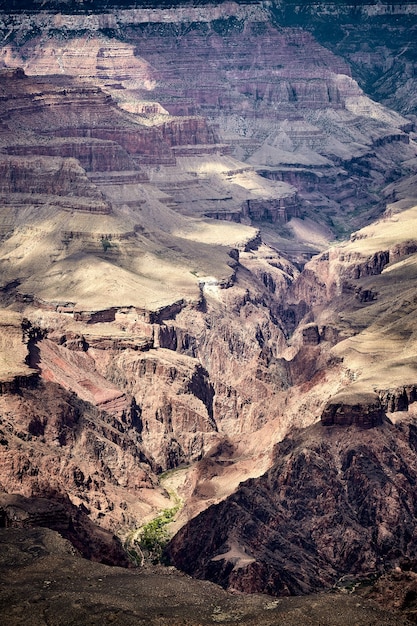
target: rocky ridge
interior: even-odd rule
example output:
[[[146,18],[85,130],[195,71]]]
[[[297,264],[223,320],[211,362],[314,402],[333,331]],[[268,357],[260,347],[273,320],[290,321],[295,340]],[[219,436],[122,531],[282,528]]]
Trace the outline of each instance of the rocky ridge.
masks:
[[[414,280],[415,258],[415,207],[401,211],[405,198],[390,206],[383,219],[353,234],[350,241],[340,245],[310,261],[285,293],[285,305],[292,314],[281,317],[297,327],[290,341],[297,351],[288,364],[294,386],[298,367],[303,368],[301,389],[314,393],[315,386],[329,389],[325,376],[342,365],[339,389],[321,407],[321,423],[287,436],[276,450],[273,466],[264,476],[241,484],[233,495],[191,520],[172,540],[169,550],[173,563],[195,576],[214,580],[227,587],[245,591],[262,589],[277,595],[311,592],[315,588],[334,586],[341,577],[375,575],[387,568],[402,567],[402,558],[415,558],[413,514],[407,518],[414,499],[414,479],[410,473],[415,464],[415,452],[412,440],[415,406],[413,319],[415,315]],[[353,458],[363,459],[363,469],[350,471]],[[201,465],[201,485],[211,476],[206,468]],[[317,358],[331,348],[324,368]],[[346,545],[348,552],[338,549],[331,554],[328,547]],[[333,474],[341,487],[327,484]],[[335,496],[334,505],[326,499],[325,494]],[[356,527],[359,543],[351,536]],[[405,532],[404,539],[391,531]],[[387,522],[391,513],[399,519]],[[204,543],[196,538],[204,535]],[[407,519],[411,525],[407,532]]]
[[[326,427],[324,422],[288,437],[277,447],[272,468],[263,477],[245,482],[225,501],[206,510],[179,531],[168,548],[173,563],[194,576],[215,581],[230,589],[253,592],[260,591],[276,595],[304,594],[333,586],[346,575],[353,579],[377,574],[388,568],[401,567],[402,559],[415,558],[414,497],[415,469],[414,422],[410,421],[394,425],[384,422],[374,430],[359,430],[353,425]]]

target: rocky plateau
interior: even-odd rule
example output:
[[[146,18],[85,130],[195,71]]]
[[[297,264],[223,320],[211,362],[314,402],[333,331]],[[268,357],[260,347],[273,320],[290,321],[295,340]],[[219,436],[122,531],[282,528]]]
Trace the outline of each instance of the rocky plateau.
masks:
[[[0,10],[0,519],[2,545],[0,613],[11,624],[27,624],[23,606],[32,580],[36,605],[32,624],[83,623],[88,612],[91,623],[229,624],[404,624],[416,622],[417,341],[417,163],[415,79],[417,10],[414,3],[257,3],[183,4],[179,6],[55,3],[24,7],[17,0]],[[163,511],[170,511],[164,559],[201,582],[154,564],[137,569],[141,531]],[[95,588],[77,604],[71,623],[57,607],[73,605],[87,579]],[[143,609],[132,599],[138,587],[147,599]],[[126,596],[114,597],[114,586],[125,586]],[[149,590],[162,588],[159,604]],[[62,586],[78,572],[70,590]]]

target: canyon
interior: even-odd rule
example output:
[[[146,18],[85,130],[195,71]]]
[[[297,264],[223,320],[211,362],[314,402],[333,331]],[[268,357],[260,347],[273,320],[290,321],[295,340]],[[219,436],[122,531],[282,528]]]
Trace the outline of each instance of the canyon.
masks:
[[[332,596],[310,596],[332,589],[341,619],[351,611],[356,624],[414,624],[416,553],[416,382],[417,162],[414,92],[416,6],[408,2],[392,8],[370,2],[355,15],[348,3],[322,3],[319,10],[294,2],[197,4],[172,7],[114,5],[96,9],[56,3],[25,12],[17,3],[0,13],[0,539],[21,565],[0,564],[2,581],[12,574],[24,587],[39,567],[27,554],[38,551],[45,567],[77,569],[97,583],[109,577],[135,585],[155,576],[184,603],[184,580],[205,598],[218,593],[218,605],[203,616],[191,607],[187,623],[295,623],[300,611],[310,623],[330,623]],[[171,566],[166,570],[155,564],[132,570],[140,554],[139,531],[164,511],[175,509],[163,551]],[[114,608],[116,623],[183,623],[186,613],[154,614],[151,599],[147,618],[136,606]],[[12,623],[26,623],[18,609],[11,616],[8,606],[22,604],[6,581],[0,611]],[[57,610],[48,585],[39,595],[39,625]],[[345,592],[362,581],[376,583],[358,598]],[[96,597],[97,621],[114,610]],[[368,50],[380,27],[383,33],[373,54]],[[311,617],[311,609],[322,601],[325,613]],[[205,581],[191,581],[172,566]]]

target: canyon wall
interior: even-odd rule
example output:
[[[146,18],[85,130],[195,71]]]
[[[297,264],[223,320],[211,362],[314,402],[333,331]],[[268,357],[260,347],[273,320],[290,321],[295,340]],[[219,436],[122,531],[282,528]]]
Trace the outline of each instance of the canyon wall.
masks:
[[[327,428],[317,425],[287,439],[277,447],[273,467],[261,478],[243,483],[231,497],[196,517],[172,539],[168,552],[174,564],[193,576],[215,581],[230,589],[279,595],[303,594],[333,587],[343,576],[362,577],[401,565],[403,558],[415,559],[416,553],[414,516],[415,512],[414,486],[416,466],[415,445],[415,425],[408,423],[395,427],[386,423],[371,431],[361,431],[352,426]]]
[[[111,12],[54,16],[46,11],[32,16],[3,14],[0,26],[5,38],[1,53],[5,67],[23,67],[28,74],[66,74],[80,76],[101,85],[122,108],[134,115],[147,128],[128,132],[137,145],[119,131],[102,128],[105,115],[97,128],[88,130],[88,136],[97,140],[115,141],[127,150],[137,165],[170,165],[176,168],[175,176],[165,176],[163,191],[174,198],[175,210],[225,219],[280,223],[289,221],[296,246],[280,241],[287,249],[296,248],[308,254],[315,246],[299,240],[298,229],[290,221],[307,215],[338,238],[381,212],[380,193],[385,184],[406,173],[414,153],[408,144],[412,122],[370,100],[359,87],[342,55],[331,52],[331,40],[320,46],[319,28],[337,15],[341,23],[351,24],[353,8],[342,3],[319,3],[319,10],[291,3],[182,7],[175,10],[146,8],[127,11],[122,7]],[[252,176],[244,194],[235,195],[226,189],[201,194],[200,208],[190,204],[189,195],[184,191],[189,182],[187,172],[209,175],[212,191],[215,172],[223,176],[235,169],[235,187],[245,183],[238,176],[239,165],[207,168],[204,163],[186,156],[208,154],[207,149],[233,155],[270,181],[281,181],[298,189],[296,194],[287,186],[269,185]],[[371,4],[359,10],[373,27],[384,13],[384,8]],[[58,130],[59,136],[87,136],[87,130]],[[299,28],[305,21],[316,37]],[[59,28],[65,28],[66,38],[59,36]],[[259,197],[247,197],[248,188]],[[171,56],[175,52],[176,63],[173,69]],[[155,171],[147,172],[155,181]]]
[[[417,233],[415,179],[417,152],[412,119],[371,100],[359,86],[348,62],[290,19],[300,13],[296,4],[277,26],[280,4],[276,3],[274,21],[264,5],[226,5],[185,7],[177,11],[144,9],[73,15],[48,13],[1,13],[0,130],[0,298],[2,323],[0,327],[1,490],[26,497],[49,496],[63,506],[65,498],[89,519],[126,540],[145,522],[177,502],[159,477],[167,470],[183,470],[185,478],[177,490],[184,503],[171,529],[182,527],[167,551],[175,564],[191,573],[242,591],[295,595],[331,586],[343,575],[377,574],[415,555],[414,497],[415,303]],[[334,13],[330,4],[317,13],[317,21]],[[370,4],[366,14],[371,21],[377,5]]]

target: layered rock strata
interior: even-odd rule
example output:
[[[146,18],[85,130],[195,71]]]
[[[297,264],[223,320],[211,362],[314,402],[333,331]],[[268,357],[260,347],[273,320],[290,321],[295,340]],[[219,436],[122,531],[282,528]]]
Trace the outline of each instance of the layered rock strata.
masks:
[[[198,156],[220,150],[248,163],[264,177],[295,186],[299,194],[280,193],[277,187],[272,198],[268,185],[258,196],[230,202],[232,193],[203,193],[204,215],[241,221],[242,215],[253,220],[279,223],[308,214],[341,237],[353,224],[356,228],[380,211],[379,192],[388,179],[399,177],[415,154],[409,140],[410,121],[369,100],[352,77],[349,65],[317,42],[309,33],[293,26],[286,9],[232,5],[227,9],[212,6],[197,9],[116,11],[111,15],[93,16],[87,22],[83,16],[60,16],[60,27],[65,26],[69,36],[64,40],[57,35],[55,18],[47,13],[42,16],[43,36],[35,35],[21,16],[14,21],[3,15],[3,31],[9,38],[3,46],[4,64],[9,67],[22,66],[29,74],[68,74],[85,77],[103,86],[121,106],[148,127],[142,131],[140,152],[128,148],[126,135],[112,132],[101,123],[88,134],[98,140],[115,140],[128,150],[137,164],[176,164],[175,157]],[[173,196],[176,210],[192,213],[198,206],[187,191],[189,163],[180,163],[174,184],[163,190]],[[288,8],[302,20],[303,13],[291,4]],[[169,151],[155,148],[162,138]],[[172,67],[171,52],[175,48],[176,64]],[[192,171],[204,172],[204,168],[193,165]],[[371,14],[366,7],[362,10],[372,20]]]
[[[414,507],[411,487],[414,481],[415,317],[416,233],[414,179],[416,148],[409,120],[370,101],[352,78],[347,64],[298,28],[274,28],[260,6],[225,15],[225,7],[167,12],[129,12],[90,18],[41,15],[43,33],[28,32],[28,17],[3,19],[5,68],[0,77],[0,156],[2,200],[0,266],[2,276],[0,346],[6,366],[0,378],[2,490],[27,496],[67,493],[72,503],[106,528],[127,536],[162,509],[175,504],[156,478],[162,471],[192,464],[180,489],[185,504],[175,525],[187,524],[169,549],[179,567],[195,556],[193,573],[242,590],[279,594],[302,593],[332,585],[340,575],[383,571],[382,557],[391,567],[401,555],[414,556]],[[348,228],[358,228],[373,215],[382,219],[306,263],[306,259]],[[212,532],[200,552],[201,524],[217,518],[220,511],[227,525]],[[297,265],[277,253],[282,243]],[[294,426],[308,429],[285,438]],[[56,31],[57,25],[69,34],[65,41]],[[253,510],[258,489],[260,514]],[[206,507],[207,513],[186,524]],[[386,201],[393,203],[381,218]]]

